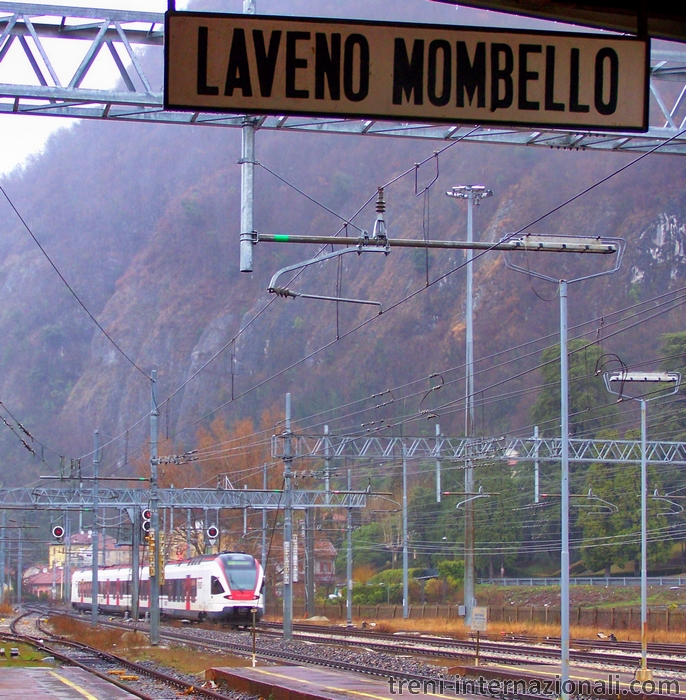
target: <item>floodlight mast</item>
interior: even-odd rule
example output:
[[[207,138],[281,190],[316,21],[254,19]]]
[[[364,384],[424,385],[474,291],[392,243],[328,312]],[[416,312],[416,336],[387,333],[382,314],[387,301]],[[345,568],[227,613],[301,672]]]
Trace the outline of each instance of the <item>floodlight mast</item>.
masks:
[[[621,371],[604,373],[605,386],[609,392],[618,396],[620,401],[625,398],[639,402],[641,422],[641,666],[636,673],[636,680],[641,681],[652,681],[652,673],[647,664],[647,634],[648,630],[647,609],[647,467],[647,402],[653,400],[676,394],[679,390],[681,383],[681,374],[677,372],[636,372]],[[637,396],[627,394],[624,390],[628,388],[647,387],[648,391]]]
[[[560,575],[561,625],[561,697],[565,700],[569,700],[569,663],[570,659],[569,578],[570,557],[569,550],[569,422],[568,370],[567,291],[568,284],[611,274],[618,270],[621,265],[625,244],[623,239],[611,238],[607,239],[559,236],[535,236],[537,243],[554,241],[565,246],[569,244],[570,248],[563,247],[560,252],[575,252],[570,246],[578,246],[580,242],[592,240],[612,247],[617,256],[614,265],[609,269],[569,280],[559,279],[513,263],[505,255],[505,264],[510,269],[557,284],[559,288],[560,308],[560,356],[561,454],[561,553],[560,557],[561,567]],[[585,252],[596,252],[589,250]]]
[[[466,493],[474,490],[474,474],[469,441],[473,437],[474,419],[474,365],[473,340],[473,248],[467,248],[466,257],[466,297],[465,320],[466,350],[465,415],[465,436],[467,442],[464,483]],[[473,609],[476,604],[475,593],[474,532],[474,504],[471,500],[465,503],[464,516],[464,545],[465,549],[464,572],[464,589],[465,625],[471,625]],[[481,200],[492,196],[493,192],[482,185],[457,185],[445,194],[449,197],[467,200],[467,246],[473,244],[473,207],[475,203],[479,205]]]

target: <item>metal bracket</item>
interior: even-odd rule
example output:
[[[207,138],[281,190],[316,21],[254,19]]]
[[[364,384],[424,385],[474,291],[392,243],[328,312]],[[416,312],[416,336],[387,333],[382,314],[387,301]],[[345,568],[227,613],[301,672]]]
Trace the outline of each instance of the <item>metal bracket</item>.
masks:
[[[277,271],[271,278],[267,291],[278,296],[295,298],[299,297],[313,299],[370,305],[374,305],[379,307],[379,315],[383,312],[381,302],[370,300],[356,299],[304,293],[291,290],[286,287],[281,287],[277,286],[277,281],[279,277],[285,273],[301,269],[334,258],[347,254],[352,253],[360,254],[364,252],[374,252],[388,254],[388,250],[385,248],[365,247],[363,242],[361,241],[356,248],[349,248],[332,252],[321,256],[285,267]],[[367,237],[369,235],[364,232]]]

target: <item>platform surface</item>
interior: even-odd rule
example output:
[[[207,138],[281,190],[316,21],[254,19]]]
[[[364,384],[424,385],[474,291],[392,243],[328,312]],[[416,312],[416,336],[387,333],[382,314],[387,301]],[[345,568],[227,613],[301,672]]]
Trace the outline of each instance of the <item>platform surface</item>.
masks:
[[[683,678],[677,680],[672,676],[661,675],[660,669],[653,671],[653,682],[655,687],[646,686],[647,692],[635,681],[633,672],[602,669],[571,664],[569,670],[569,678],[576,686],[575,690],[570,690],[570,694],[589,695],[584,690],[590,686],[595,697],[608,697],[627,696],[637,700],[642,697],[658,695],[664,700],[681,695],[686,689],[686,683]],[[479,666],[456,666],[450,668],[450,673],[454,673],[474,679],[480,676],[488,680],[499,681],[502,685],[508,677],[530,683],[537,679],[553,683],[552,692],[559,696],[559,683],[561,676],[561,663],[504,664],[490,662]]]
[[[217,681],[224,681],[232,688],[266,697],[272,694],[275,700],[315,700],[319,698],[326,700],[390,700],[397,697],[390,692],[388,680],[367,677],[354,673],[321,668],[297,666],[265,666],[254,668],[216,668],[208,670],[208,678]]]
[[[475,698],[487,695],[500,696],[517,691],[552,697],[559,697],[560,664],[490,664],[477,667],[452,667],[449,673],[460,675],[447,675],[442,681],[410,687],[407,681],[397,678],[392,679],[374,678],[351,672],[304,666],[268,666],[253,668],[214,668],[207,671],[207,678],[219,682],[224,682],[231,688],[266,698],[272,696],[276,700],[411,700],[415,697]],[[686,689],[686,682],[660,687],[661,682],[673,684],[677,682],[674,678],[661,677],[656,673],[654,677],[655,688],[646,693],[630,686],[634,674],[575,666],[570,667],[570,679],[582,694],[615,700],[623,696],[630,700],[648,700],[658,695],[663,700],[680,700],[681,692]],[[582,693],[588,687],[590,692]]]
[[[128,700],[137,697],[79,668],[69,667],[46,668],[40,667],[4,667],[0,664],[0,699],[4,700],[8,699],[17,700],[23,698],[34,700]]]

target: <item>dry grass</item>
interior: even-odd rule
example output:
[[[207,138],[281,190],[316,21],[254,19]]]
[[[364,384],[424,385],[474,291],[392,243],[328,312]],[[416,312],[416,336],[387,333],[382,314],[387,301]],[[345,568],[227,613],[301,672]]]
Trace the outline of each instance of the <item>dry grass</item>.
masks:
[[[0,615],[10,615],[14,612],[13,608],[9,603],[5,602],[0,602]]]
[[[94,628],[85,622],[64,616],[50,616],[50,624],[53,630],[57,634],[102,650],[117,653],[128,650],[130,651],[147,644],[147,637],[139,632],[106,628]]]
[[[118,655],[133,661],[153,660],[163,666],[185,673],[204,677],[205,670],[212,667],[247,666],[252,663],[249,659],[214,653],[208,653],[179,646],[165,647],[150,647],[147,635],[131,630],[123,630],[103,628],[93,628],[87,623],[69,617],[55,616],[50,618],[50,623],[54,632],[68,638]]]
[[[418,632],[452,636],[458,639],[466,639],[472,634],[470,630],[466,628],[461,620],[439,620],[435,619],[417,620],[396,620],[377,621],[375,630],[389,633],[400,632]],[[488,635],[483,635],[491,638],[510,635],[527,635],[541,638],[552,637],[560,637],[560,628],[556,625],[532,624],[521,623],[490,623]],[[651,630],[648,634],[648,642],[663,643],[686,643],[686,631]],[[595,627],[572,625],[570,632],[572,639],[584,640],[597,639],[597,635],[600,630]],[[640,630],[615,630],[614,633],[619,641],[640,641]],[[612,630],[602,630],[608,635]]]

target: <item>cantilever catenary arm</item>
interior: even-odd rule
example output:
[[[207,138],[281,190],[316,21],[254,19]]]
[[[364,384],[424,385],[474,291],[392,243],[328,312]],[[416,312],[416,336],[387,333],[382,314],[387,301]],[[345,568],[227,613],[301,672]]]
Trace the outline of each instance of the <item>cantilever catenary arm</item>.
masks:
[[[293,291],[285,287],[278,287],[277,282],[278,278],[285,273],[297,270],[349,253],[354,253],[361,254],[364,252],[374,252],[388,254],[387,248],[376,248],[358,247],[340,250],[282,268],[273,275],[267,288],[268,292],[279,296],[296,298],[301,297],[305,298],[371,305],[375,305],[379,307],[379,313],[382,313],[381,303],[377,301],[327,296],[323,295],[309,294]]]

